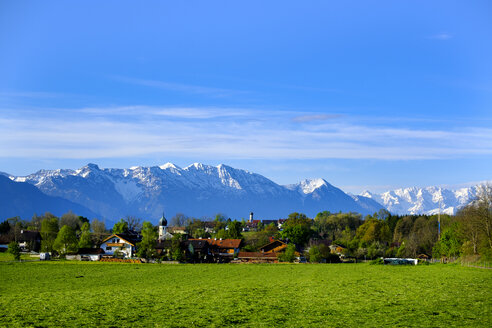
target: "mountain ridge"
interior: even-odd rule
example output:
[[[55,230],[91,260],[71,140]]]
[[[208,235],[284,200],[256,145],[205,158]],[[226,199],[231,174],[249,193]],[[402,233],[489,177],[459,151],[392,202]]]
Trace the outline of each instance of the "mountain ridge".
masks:
[[[391,213],[403,215],[406,214],[424,214],[433,215],[439,212],[451,215],[456,214],[458,210],[470,203],[478,194],[481,189],[486,183],[469,187],[465,187],[453,190],[435,186],[421,187],[411,187],[394,189],[379,194],[368,191],[364,191],[360,195],[373,200],[385,206]]]
[[[169,215],[180,213],[196,217],[211,217],[220,212],[237,219],[246,218],[252,210],[256,217],[267,219],[285,217],[292,212],[303,212],[312,218],[319,212],[327,210],[333,212],[357,212],[364,215],[372,214],[382,208],[387,208],[392,214],[436,214],[439,210],[439,197],[442,197],[441,213],[453,214],[476,196],[477,187],[463,188],[456,191],[432,186],[423,188],[413,187],[395,189],[378,194],[366,191],[358,195],[348,194],[321,178],[303,180],[294,184],[280,185],[265,177],[256,173],[222,164],[216,166],[194,163],[183,168],[169,162],[158,166],[135,166],[128,168],[101,168],[96,164],[90,163],[78,169],[41,170],[26,176],[9,176],[11,180],[29,183],[48,195],[63,198],[87,208],[110,221],[115,221],[127,215],[133,215],[152,220],[158,218],[164,210]]]
[[[126,215],[135,215],[150,219],[159,217],[163,210],[170,214],[181,213],[192,216],[212,216],[219,212],[223,212],[233,218],[246,218],[251,210],[259,218],[282,218],[295,211],[304,212],[312,217],[322,210],[339,211],[350,211],[368,214],[379,210],[382,206],[376,203],[371,204],[374,208],[361,205],[353,198],[323,179],[303,180],[297,184],[282,186],[259,174],[236,168],[223,164],[213,166],[195,163],[183,168],[171,163],[147,167],[137,166],[126,169],[107,168],[102,170],[97,164],[90,163],[78,169],[41,170],[23,177],[10,176],[14,181],[27,182],[35,186],[48,195],[62,197],[91,209],[105,218],[114,221]]]

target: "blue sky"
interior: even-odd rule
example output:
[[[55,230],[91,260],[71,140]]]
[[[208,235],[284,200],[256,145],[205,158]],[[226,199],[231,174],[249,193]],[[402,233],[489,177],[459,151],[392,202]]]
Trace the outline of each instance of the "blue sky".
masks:
[[[293,183],[305,178],[321,177],[345,190],[357,193],[365,189],[380,191],[397,187],[439,185],[454,186],[492,179],[492,3],[488,1],[247,1],[208,1],[164,2],[96,1],[72,2],[0,1],[0,170],[16,175],[25,175],[43,168],[78,168],[91,161],[105,167],[151,166],[171,162],[184,167],[194,162],[216,165],[222,163],[260,173],[280,184]]]

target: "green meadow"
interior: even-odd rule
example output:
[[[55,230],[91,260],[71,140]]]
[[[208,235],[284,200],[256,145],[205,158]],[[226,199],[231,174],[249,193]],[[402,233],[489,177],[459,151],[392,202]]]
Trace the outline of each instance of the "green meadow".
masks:
[[[0,327],[58,327],[62,326],[107,327],[215,327],[224,326],[269,327],[273,326],[286,327],[451,327],[490,327],[492,318],[492,270],[462,267],[458,265],[400,266],[387,266],[363,264],[244,264],[202,264],[196,265],[99,263],[55,261],[43,262],[0,263]]]

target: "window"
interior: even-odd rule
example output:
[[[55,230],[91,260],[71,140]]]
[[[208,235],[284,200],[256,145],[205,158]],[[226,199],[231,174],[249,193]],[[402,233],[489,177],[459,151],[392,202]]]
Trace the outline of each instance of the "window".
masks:
[[[107,245],[106,250],[111,250],[113,248],[109,246],[108,247]]]

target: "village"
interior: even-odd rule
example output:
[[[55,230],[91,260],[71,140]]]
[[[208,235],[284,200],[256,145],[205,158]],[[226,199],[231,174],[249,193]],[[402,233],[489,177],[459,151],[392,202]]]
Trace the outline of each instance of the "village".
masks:
[[[254,219],[252,211],[248,220],[242,222],[227,220],[202,221],[196,220],[187,226],[168,226],[168,221],[163,214],[155,228],[146,222],[140,232],[127,228],[127,222],[123,220],[119,222],[125,226],[122,230],[107,234],[97,242],[97,238],[92,232],[93,247],[79,247],[83,246],[79,240],[78,247],[66,245],[65,249],[56,251],[54,246],[51,252],[42,238],[48,234],[39,231],[21,229],[17,232],[11,230],[9,234],[0,234],[0,250],[6,250],[11,242],[18,242],[21,251],[34,257],[38,255],[40,260],[48,260],[58,256],[68,260],[140,263],[144,262],[201,263],[267,263],[290,262],[306,262],[306,258],[303,254],[305,248],[300,244],[296,244],[288,238],[282,239],[281,234],[284,224],[290,219],[266,220]],[[338,245],[328,245],[329,259],[321,259],[320,262],[338,263],[345,259],[344,248]],[[252,235],[258,233],[263,237],[253,241],[242,238],[246,234]],[[83,238],[80,230],[79,239]],[[297,219],[291,217],[290,222]],[[310,220],[305,217],[300,220]]]
[[[461,254],[475,256],[483,251],[483,243],[468,237],[467,233],[476,231],[468,218],[474,207],[468,207],[470,213],[463,211],[459,216],[441,215],[394,215],[384,209],[364,217],[360,214],[352,212],[342,213],[320,212],[313,219],[302,213],[294,212],[281,219],[256,219],[253,212],[249,213],[249,219],[239,221],[218,213],[214,218],[197,219],[178,213],[171,218],[170,225],[163,212],[156,225],[132,216],[123,217],[108,230],[104,222],[97,219],[90,220],[71,212],[65,213],[59,218],[48,212],[41,216],[35,215],[28,221],[15,216],[0,223],[0,252],[10,252],[18,260],[21,255],[34,259],[153,263],[277,263],[281,262],[314,263],[352,263],[372,261],[376,264],[413,264],[439,261],[444,262],[454,261]]]

